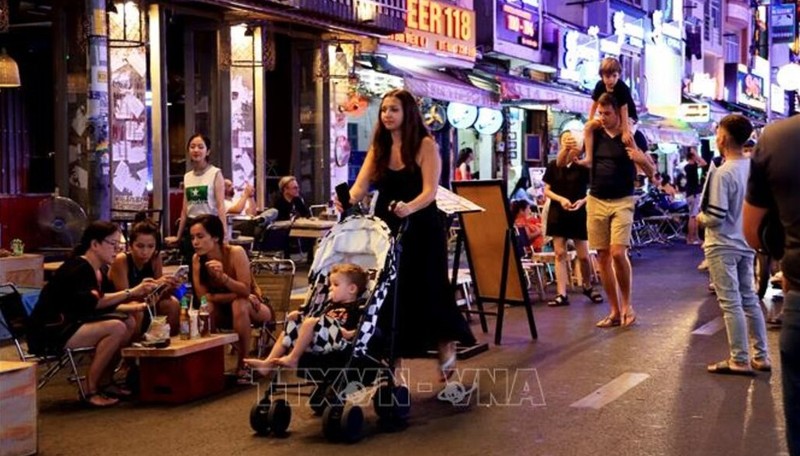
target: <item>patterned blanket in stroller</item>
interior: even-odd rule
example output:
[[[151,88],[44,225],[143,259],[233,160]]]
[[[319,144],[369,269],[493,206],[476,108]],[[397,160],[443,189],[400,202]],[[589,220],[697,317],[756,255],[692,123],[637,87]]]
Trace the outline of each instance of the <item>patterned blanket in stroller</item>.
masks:
[[[378,314],[397,275],[395,241],[388,226],[376,216],[352,215],[339,222],[320,240],[316,254],[309,273],[309,291],[304,303],[300,309],[301,315],[320,317],[324,311],[328,293],[328,280],[332,266],[343,263],[354,263],[369,272],[371,279],[367,288],[365,305],[356,337],[353,342],[353,357],[368,357],[367,348],[377,329]]]

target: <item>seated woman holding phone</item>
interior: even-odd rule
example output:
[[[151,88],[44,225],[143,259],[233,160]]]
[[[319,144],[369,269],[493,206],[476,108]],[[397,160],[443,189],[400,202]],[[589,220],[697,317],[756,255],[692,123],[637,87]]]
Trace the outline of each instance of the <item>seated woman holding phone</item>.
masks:
[[[129,396],[130,392],[114,385],[103,388],[99,384],[110,380],[111,374],[121,348],[126,346],[135,330],[133,314],[143,312],[144,304],[122,304],[133,297],[141,298],[155,289],[156,283],[151,279],[144,279],[139,285],[116,292],[109,291],[110,284],[102,269],[113,262],[120,244],[121,233],[117,225],[109,222],[94,221],[84,230],[80,243],[44,287],[29,321],[28,345],[31,352],[40,355],[57,354],[66,347],[71,348],[92,346],[96,348],[86,379],[86,397],[82,399],[89,405],[100,407],[116,404],[119,400],[115,396]]]
[[[188,279],[188,266],[171,276],[164,276],[162,271],[161,246],[161,237],[157,226],[151,220],[143,220],[134,225],[129,235],[130,251],[117,254],[110,268],[109,276],[116,290],[123,290],[138,286],[145,278],[154,279],[157,283],[156,292],[160,291],[156,306],[156,315],[167,315],[167,321],[170,326],[170,336],[176,336],[179,331],[180,305],[178,301],[172,294],[179,285]],[[141,319],[146,313],[140,313],[137,323],[140,332],[146,331],[148,324],[143,325]]]
[[[191,242],[195,252],[192,261],[192,279],[196,303],[205,296],[209,307],[212,329],[231,323],[234,330],[238,335],[238,362],[237,375],[242,383],[250,383],[250,374],[244,367],[244,357],[249,353],[251,338],[251,323],[256,322],[261,323],[273,319],[273,312],[262,302],[261,293],[252,278],[249,259],[243,247],[224,243],[224,231],[220,218],[210,215],[203,215],[193,220],[190,229]]]

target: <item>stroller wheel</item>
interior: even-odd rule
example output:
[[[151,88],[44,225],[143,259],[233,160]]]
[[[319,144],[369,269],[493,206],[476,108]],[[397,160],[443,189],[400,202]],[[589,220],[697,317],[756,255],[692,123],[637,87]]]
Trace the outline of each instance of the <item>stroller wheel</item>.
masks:
[[[398,386],[382,385],[376,392],[373,397],[373,406],[376,414],[379,418],[391,421],[399,420],[403,421],[406,420],[410,412],[410,394],[408,388],[404,386]]]
[[[361,439],[364,419],[363,411],[360,406],[352,405],[331,405],[325,409],[322,417],[323,431],[324,436],[331,442],[335,442],[340,441],[348,443],[354,443]]]
[[[271,404],[269,398],[264,398],[258,403],[253,405],[250,412],[250,424],[252,429],[259,435],[268,435],[270,431],[270,416]]]
[[[285,399],[278,399],[270,405],[268,415],[268,420],[274,434],[279,435],[285,435],[291,421],[292,413],[291,408]]]
[[[332,405],[324,409],[322,417],[323,434],[327,440],[333,442],[338,441],[342,438],[341,421],[344,409],[342,405]]]
[[[348,443],[354,443],[360,440],[362,436],[362,431],[364,420],[363,410],[358,405],[353,405],[351,406],[346,406],[341,419],[341,430],[342,440]]]

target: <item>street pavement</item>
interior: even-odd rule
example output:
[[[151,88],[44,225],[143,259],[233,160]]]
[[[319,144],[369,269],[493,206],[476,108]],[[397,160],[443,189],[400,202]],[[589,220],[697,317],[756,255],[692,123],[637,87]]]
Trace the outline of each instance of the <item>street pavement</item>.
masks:
[[[442,392],[433,359],[408,361],[406,377],[412,391],[412,412],[407,430],[386,434],[377,428],[371,407],[366,408],[365,438],[353,445],[330,444],[322,437],[321,422],[304,403],[294,406],[288,437],[256,437],[249,427],[248,413],[262,390],[255,386],[236,386],[215,397],[180,406],[149,405],[128,403],[109,409],[88,409],[75,401],[75,389],[60,377],[40,391],[39,449],[41,455],[135,455],[215,455],[254,454],[291,455],[343,451],[351,455],[489,455],[512,454],[551,455],[787,455],[782,414],[777,329],[767,331],[775,370],[752,377],[717,376],[706,373],[705,364],[725,359],[727,352],[726,336],[715,297],[708,290],[707,274],[695,270],[703,255],[697,246],[650,247],[633,256],[634,302],[639,316],[634,328],[597,329],[593,324],[609,312],[606,304],[593,304],[579,292],[572,295],[570,307],[550,308],[535,302],[534,312],[540,337],[534,342],[529,335],[523,308],[509,307],[502,346],[493,345],[494,320],[490,318],[490,332],[483,335],[475,322],[474,333],[491,345],[487,352],[459,362],[458,381]],[[9,346],[0,350],[0,359],[14,359]]]

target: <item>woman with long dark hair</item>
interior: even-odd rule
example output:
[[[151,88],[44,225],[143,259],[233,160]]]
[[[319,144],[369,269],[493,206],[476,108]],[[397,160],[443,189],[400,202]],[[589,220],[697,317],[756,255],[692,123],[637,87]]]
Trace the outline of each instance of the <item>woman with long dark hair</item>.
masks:
[[[171,335],[178,335],[179,325],[180,306],[178,301],[172,294],[179,284],[176,279],[163,275],[163,266],[160,254],[161,248],[161,239],[158,227],[151,220],[144,220],[136,223],[131,230],[129,236],[129,242],[130,252],[119,252],[111,265],[109,276],[116,290],[122,290],[137,286],[146,279],[153,279],[167,286],[159,297],[156,306],[157,313],[167,316],[167,320],[170,326]],[[147,330],[146,326],[137,325],[140,331]]]
[[[223,243],[224,231],[220,218],[210,215],[203,215],[193,220],[190,230],[192,245],[195,251],[192,261],[192,277],[195,299],[198,300],[205,296],[209,305],[212,321],[217,327],[229,322],[239,336],[238,345],[238,375],[240,380],[249,382],[249,374],[244,368],[243,358],[249,353],[251,334],[251,322],[263,322],[271,319],[273,314],[269,308],[262,303],[260,291],[252,280],[249,260],[243,247]]]
[[[454,181],[459,181],[472,180],[472,176],[471,163],[475,157],[472,149],[467,147],[461,150],[457,159],[455,166]]]
[[[109,369],[119,353],[120,348],[130,340],[135,328],[134,317],[109,312],[115,310],[130,313],[144,311],[144,304],[120,304],[131,298],[144,296],[155,288],[155,282],[147,279],[135,287],[116,292],[109,292],[112,287],[103,271],[114,259],[120,244],[120,231],[116,224],[99,221],[91,223],[85,230],[80,242],[69,259],[57,270],[53,277],[44,287],[30,319],[30,328],[28,340],[30,351],[39,355],[60,353],[62,349],[92,346],[96,348],[86,379],[86,403],[100,407],[116,404],[119,400],[105,394],[115,393],[126,396],[130,393],[119,388],[98,392],[98,385],[104,374],[110,374]]]
[[[188,228],[192,224],[191,220],[202,215],[209,214],[219,217],[222,223],[224,232],[226,211],[224,201],[225,189],[224,180],[220,169],[210,164],[211,142],[209,138],[196,132],[188,141],[187,148],[189,159],[192,169],[185,174],[183,182],[184,186],[184,192],[183,205],[177,233],[178,238],[168,238],[167,242],[172,244],[178,241],[185,261],[189,261],[193,252],[189,235]]]
[[[389,91],[382,99],[379,119],[376,125],[371,145],[356,181],[350,191],[351,204],[363,199],[372,183],[379,191],[375,214],[389,225],[393,233],[397,233],[403,219],[409,218],[408,227],[402,238],[403,249],[398,270],[398,285],[396,355],[400,357],[423,357],[429,349],[438,347],[442,379],[447,380],[455,370],[455,341],[470,345],[476,343],[465,320],[459,313],[447,275],[446,233],[436,205],[435,198],[441,173],[441,160],[435,143],[425,126],[416,101],[411,93],[402,89]],[[379,324],[386,325],[390,319],[391,305],[384,305]]]

